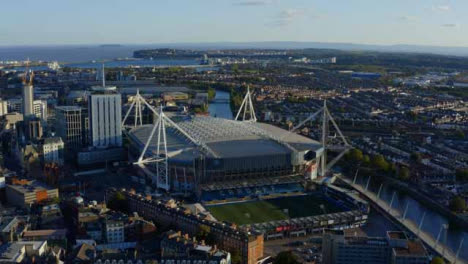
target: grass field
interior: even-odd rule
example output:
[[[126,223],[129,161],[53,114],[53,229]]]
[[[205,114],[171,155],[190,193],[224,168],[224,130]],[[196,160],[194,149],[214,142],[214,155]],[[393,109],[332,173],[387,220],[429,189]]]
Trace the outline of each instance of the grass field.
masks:
[[[343,211],[342,209],[329,202],[321,197],[313,195],[308,195],[306,196],[285,197],[268,200],[254,201],[229,204],[208,206],[206,207],[217,220],[232,222],[241,225],[265,222],[276,220],[283,220],[288,219],[288,215],[284,209],[288,209],[289,215],[292,218],[318,215],[326,213],[331,213]],[[324,210],[319,206],[324,204]]]

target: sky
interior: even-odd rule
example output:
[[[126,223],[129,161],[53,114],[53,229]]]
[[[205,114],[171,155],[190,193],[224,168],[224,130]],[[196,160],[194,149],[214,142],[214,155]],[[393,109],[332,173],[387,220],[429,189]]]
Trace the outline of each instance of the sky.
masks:
[[[294,41],[331,42],[392,45],[397,44],[408,44],[468,47],[468,0],[130,0],[0,0],[0,45],[120,44],[137,44],[223,42]]]

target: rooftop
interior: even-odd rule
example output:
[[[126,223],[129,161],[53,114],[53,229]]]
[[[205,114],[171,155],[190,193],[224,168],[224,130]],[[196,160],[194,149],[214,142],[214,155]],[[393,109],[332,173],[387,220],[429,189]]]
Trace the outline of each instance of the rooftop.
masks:
[[[409,240],[407,243],[407,248],[399,247],[393,248],[394,251],[396,256],[427,256],[427,252],[425,248],[422,243],[423,242],[417,241],[412,240],[414,241]]]
[[[24,251],[24,245],[22,245],[15,243],[7,243],[9,244],[4,244],[0,246],[0,262],[7,261],[7,260],[15,262],[17,262],[17,260],[21,255],[21,251]]]
[[[81,111],[82,109],[81,107],[77,106],[56,106],[55,108],[56,110],[67,111]]]
[[[322,147],[319,142],[313,140],[297,134],[269,124],[245,122],[205,116],[198,116],[189,118],[175,123],[193,139],[209,148],[215,154],[220,157],[234,157],[253,156],[275,154],[287,154],[291,152],[291,149],[298,151],[308,150],[319,151]],[[167,142],[168,152],[172,157],[187,160],[199,155],[199,151],[193,143],[188,140],[185,136],[173,127],[167,127]],[[137,139],[138,143],[142,147],[147,140],[152,130],[153,125],[145,125],[131,130],[131,136]],[[150,150],[155,150],[157,146],[157,140],[154,136],[150,145]]]
[[[44,144],[52,144],[63,143],[62,139],[60,138],[62,137],[49,137],[44,139]]]
[[[23,237],[27,238],[31,237],[48,236],[65,236],[66,234],[66,229],[48,229],[46,230],[32,230],[24,232],[24,233]]]
[[[117,87],[115,86],[95,86],[91,87],[91,89],[93,92],[112,92],[117,90]]]
[[[17,262],[24,251],[24,245],[22,245],[15,243],[7,243],[9,244],[4,244],[0,246],[0,262],[8,261]]]
[[[31,180],[33,181],[19,181],[18,183],[8,184],[7,186],[12,189],[16,190],[18,192],[23,193],[27,193],[41,191],[53,190],[54,188],[50,187],[45,184],[35,180]]]
[[[389,231],[388,230],[387,235],[390,239],[407,239],[407,237],[405,233],[404,232],[396,231]]]

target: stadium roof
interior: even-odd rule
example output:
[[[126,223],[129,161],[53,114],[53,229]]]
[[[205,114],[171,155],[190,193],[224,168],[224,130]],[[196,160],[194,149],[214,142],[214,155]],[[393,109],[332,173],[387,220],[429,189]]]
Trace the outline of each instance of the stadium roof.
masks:
[[[219,156],[224,158],[254,156],[274,154],[286,154],[292,151],[299,151],[310,150],[317,151],[322,148],[320,143],[311,139],[265,123],[245,122],[212,117],[206,117],[194,117],[178,122],[177,125],[193,138],[203,143]],[[167,137],[168,157],[185,160],[201,155],[200,150],[181,133],[173,127],[167,127]],[[131,130],[130,134],[138,143],[142,149],[147,141],[152,129],[153,125],[145,125]],[[149,149],[155,153],[157,144],[157,139],[155,135],[151,142]]]

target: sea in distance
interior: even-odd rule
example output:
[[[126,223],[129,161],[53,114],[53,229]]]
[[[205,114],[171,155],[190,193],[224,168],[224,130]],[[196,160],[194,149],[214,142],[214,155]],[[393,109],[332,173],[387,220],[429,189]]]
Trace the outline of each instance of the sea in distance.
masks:
[[[19,61],[23,61],[28,59],[32,61],[58,61],[61,66],[65,66],[81,68],[94,68],[101,67],[102,63],[105,63],[106,67],[132,67],[173,66],[186,66],[191,65],[195,66],[200,64],[199,60],[195,59],[136,59],[132,57],[135,50],[157,48],[157,46],[129,45],[97,45],[93,46],[85,45],[81,46],[75,45],[69,45],[67,46],[0,46],[0,61],[9,61],[14,60]],[[32,68],[36,70],[46,69],[46,66]],[[22,70],[22,67],[17,67],[16,70]],[[205,67],[205,71],[210,69]]]

